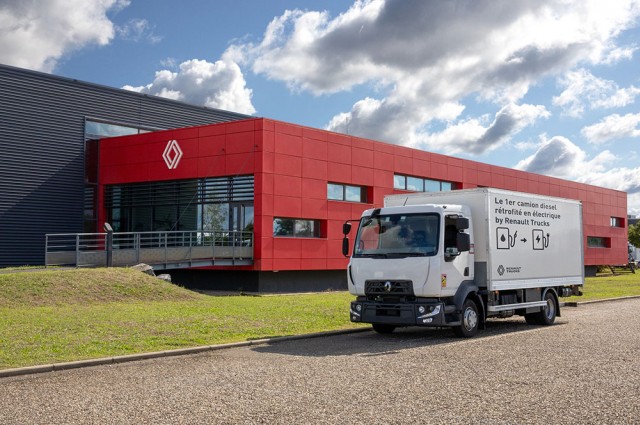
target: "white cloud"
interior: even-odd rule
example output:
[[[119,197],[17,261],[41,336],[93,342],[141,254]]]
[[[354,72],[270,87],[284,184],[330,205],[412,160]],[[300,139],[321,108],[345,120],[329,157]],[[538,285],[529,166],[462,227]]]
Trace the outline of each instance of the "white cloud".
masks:
[[[540,118],[548,118],[550,114],[543,105],[523,105],[509,104],[502,108],[496,115],[493,121],[486,127],[477,119],[469,119],[447,127],[443,132],[432,134],[425,134],[420,137],[420,142],[417,147],[427,148],[432,150],[436,150],[445,145],[449,154],[462,153],[481,154],[497,148],[527,126],[534,124]]]
[[[586,152],[565,137],[557,136],[550,139],[543,139],[539,148],[534,154],[518,163],[514,168],[522,170],[576,181],[627,192],[628,196],[628,207],[630,211],[640,211],[640,168],[613,167],[618,162],[618,158],[610,152],[605,150],[592,159],[588,158]]]
[[[449,125],[439,133],[429,133],[417,125],[433,116],[443,120],[449,120],[455,118],[462,112],[463,106],[459,104],[447,104],[437,109],[431,109],[417,107],[409,111],[403,109],[403,105],[394,104],[390,99],[380,100],[367,98],[358,102],[350,112],[337,115],[330,122],[326,129],[384,141],[401,141],[403,145],[430,150],[442,150],[445,146],[448,154],[464,153],[481,154],[494,149],[501,145],[525,127],[532,124],[540,118],[546,118],[550,115],[543,105],[524,105],[508,104],[497,112],[492,122],[488,122],[488,117],[465,119]],[[396,126],[389,126],[389,122],[394,122]]]
[[[168,57],[160,61],[160,65],[163,67],[171,69],[177,69],[178,67],[178,60],[172,57]]]
[[[252,114],[256,112],[251,102],[252,91],[246,87],[246,83],[240,68],[236,63],[229,60],[220,60],[214,63],[201,60],[193,59],[180,64],[178,72],[173,72],[166,70],[156,72],[154,81],[146,85],[135,87],[128,85],[122,88],[147,94],[156,95],[193,104],[205,106],[248,114]]]
[[[53,70],[58,60],[66,54],[90,44],[106,45],[115,37],[115,27],[107,16],[107,12],[115,12],[129,5],[129,0],[34,0],[30,1],[12,0],[4,0],[0,6],[0,63],[49,72]]]
[[[632,58],[634,53],[638,48],[634,46],[630,47],[621,47],[612,49],[603,60],[602,63],[609,65],[619,62],[622,60],[628,60]]]
[[[594,76],[587,70],[583,68],[577,70],[568,72],[559,80],[559,84],[566,89],[558,96],[553,97],[552,101],[554,105],[562,107],[564,114],[574,117],[580,117],[584,114],[585,107],[584,103],[587,101],[591,109],[606,108],[623,107],[634,102],[637,95],[640,95],[640,88],[633,86],[621,89],[614,81],[601,79]]]
[[[536,152],[532,155],[517,163],[514,168],[536,173],[564,178],[569,178],[575,175],[576,172],[580,173],[586,168],[590,167],[586,160],[586,153],[579,147],[566,138],[561,136],[556,136],[550,139],[544,139]],[[595,166],[600,165],[596,162]]]
[[[156,44],[162,40],[162,37],[155,34],[154,31],[154,27],[145,19],[135,18],[129,20],[126,24],[116,27],[116,31],[119,37],[125,40],[136,42],[146,41],[152,44]]]
[[[598,123],[585,127],[580,131],[583,135],[590,143],[599,144],[612,140],[634,137],[640,137],[640,113],[636,114],[629,113],[623,116],[616,114],[611,115],[606,117]]]
[[[449,133],[463,136],[467,141],[488,142],[470,150],[481,153],[502,141],[481,140],[479,124],[468,118],[455,122],[462,110],[461,101],[473,96],[496,103],[497,116],[509,105],[518,103],[531,86],[546,76],[566,72],[581,63],[603,63],[630,56],[630,51],[619,48],[613,42],[618,34],[633,24],[640,11],[638,0],[554,0],[522,2],[487,0],[435,2],[416,0],[359,0],[347,11],[334,18],[325,12],[288,11],[271,22],[260,42],[240,44],[231,47],[226,54],[251,67],[254,72],[285,83],[293,89],[322,94],[344,91],[362,84],[374,84],[384,95],[378,100],[364,99],[355,103],[350,111],[335,116],[327,127],[331,129],[343,129],[349,122],[349,133],[400,144],[417,144],[424,138],[424,133],[433,121],[443,120],[450,128]],[[447,144],[440,149],[461,149],[460,145]],[[450,144],[455,138],[435,135]]]

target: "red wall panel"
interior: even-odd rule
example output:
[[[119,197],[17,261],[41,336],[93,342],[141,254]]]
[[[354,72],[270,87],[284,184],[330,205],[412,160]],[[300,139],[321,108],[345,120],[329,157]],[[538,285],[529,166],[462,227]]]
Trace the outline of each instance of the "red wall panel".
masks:
[[[274,203],[273,212],[274,216],[286,218],[302,218],[302,200],[300,196],[286,196],[274,195],[273,201]]]
[[[352,165],[356,166],[372,168],[374,160],[373,161],[374,154],[373,150],[353,147],[351,151],[352,161]]]
[[[234,134],[227,134],[225,138],[225,148],[227,154],[233,154],[253,152],[256,151],[257,147],[255,140],[255,132],[251,131],[252,132],[246,132]],[[232,127],[228,126],[230,128]]]
[[[326,201],[327,199],[327,180],[307,179],[302,179],[301,188],[303,197],[305,198],[304,202],[311,199],[318,199]]]
[[[279,154],[284,154],[296,156],[302,156],[302,137],[286,134],[280,134],[276,133],[276,136],[274,140],[274,151]]]
[[[327,160],[322,160],[307,158],[302,158],[302,178],[317,179],[327,181],[328,174],[327,167]]]
[[[327,147],[327,152],[329,160],[332,162],[350,165],[352,162],[351,147],[343,144],[335,143],[329,143]]]
[[[199,138],[199,155],[200,157],[225,155],[226,139],[225,135],[212,135]]]
[[[329,181],[339,183],[351,183],[352,167],[347,164],[343,164],[328,162],[327,165],[328,177],[327,175]]]
[[[352,177],[350,183],[355,185],[362,186],[373,186],[374,182],[374,168],[368,168],[356,166],[352,166]]]
[[[301,177],[302,173],[302,158],[298,156],[286,155],[277,155],[274,160],[274,174],[293,176],[297,177]]]
[[[377,170],[383,170],[394,171],[394,158],[393,154],[382,152],[374,151],[374,158],[373,167]]]
[[[328,202],[331,202],[324,199],[313,199],[309,198],[302,201],[301,206],[301,212],[300,214],[302,218],[317,219],[328,219]]]
[[[326,161],[328,157],[328,145],[325,141],[316,140],[305,138],[302,144],[303,154],[303,158],[308,159],[315,159],[319,160]]]

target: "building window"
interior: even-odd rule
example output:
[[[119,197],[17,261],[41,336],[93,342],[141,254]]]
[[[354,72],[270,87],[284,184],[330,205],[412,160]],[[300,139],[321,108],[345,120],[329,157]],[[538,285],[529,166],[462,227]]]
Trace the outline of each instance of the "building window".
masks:
[[[400,175],[394,175],[394,187],[395,189],[406,190],[406,176]]]
[[[590,248],[610,248],[611,244],[610,243],[610,238],[602,237],[598,237],[588,236],[587,239],[587,246]]]
[[[427,179],[396,174],[394,176],[394,189],[421,192],[429,192],[450,191],[455,189],[454,184],[450,182],[428,179]]]
[[[273,221],[273,236],[280,237],[321,238],[320,229],[320,220],[285,218],[276,217]]]
[[[625,227],[625,223],[623,218],[617,217],[611,217],[610,223],[612,228],[613,227],[623,228]]]
[[[413,177],[406,177],[407,190],[414,191],[420,191],[420,192],[424,191],[424,179]]]
[[[367,191],[365,187],[356,186],[333,183],[328,183],[327,188],[327,196],[329,200],[345,201],[367,203],[367,197],[366,195]]]
[[[158,128],[153,129],[151,128],[141,128],[124,124],[90,119],[85,119],[85,140],[94,139],[98,139],[108,137],[121,136],[145,133],[150,131],[161,130]]]
[[[121,232],[161,231],[184,230],[189,231],[198,230],[207,232],[222,231],[253,231],[254,213],[254,179],[252,175],[224,177],[124,184],[120,185],[108,185],[105,190],[104,204],[108,215],[107,219],[115,230]]]

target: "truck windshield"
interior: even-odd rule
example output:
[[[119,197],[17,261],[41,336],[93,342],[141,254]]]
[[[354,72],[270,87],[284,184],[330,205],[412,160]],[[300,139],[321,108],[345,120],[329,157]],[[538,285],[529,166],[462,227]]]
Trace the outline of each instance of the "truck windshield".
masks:
[[[379,215],[372,217],[362,217],[356,238],[353,257],[396,258],[410,256],[433,256],[437,254],[438,250],[440,215],[433,213],[418,213],[412,214]]]

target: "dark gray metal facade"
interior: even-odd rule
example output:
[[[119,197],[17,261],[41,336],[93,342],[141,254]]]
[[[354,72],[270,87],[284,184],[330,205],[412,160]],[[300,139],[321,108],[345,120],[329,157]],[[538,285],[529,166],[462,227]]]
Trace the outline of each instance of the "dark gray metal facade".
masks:
[[[139,128],[176,128],[250,118],[246,115],[186,104],[170,100],[7,66],[0,64],[0,266],[44,264],[45,233],[78,233],[83,231],[84,167],[84,119],[112,122]]]

